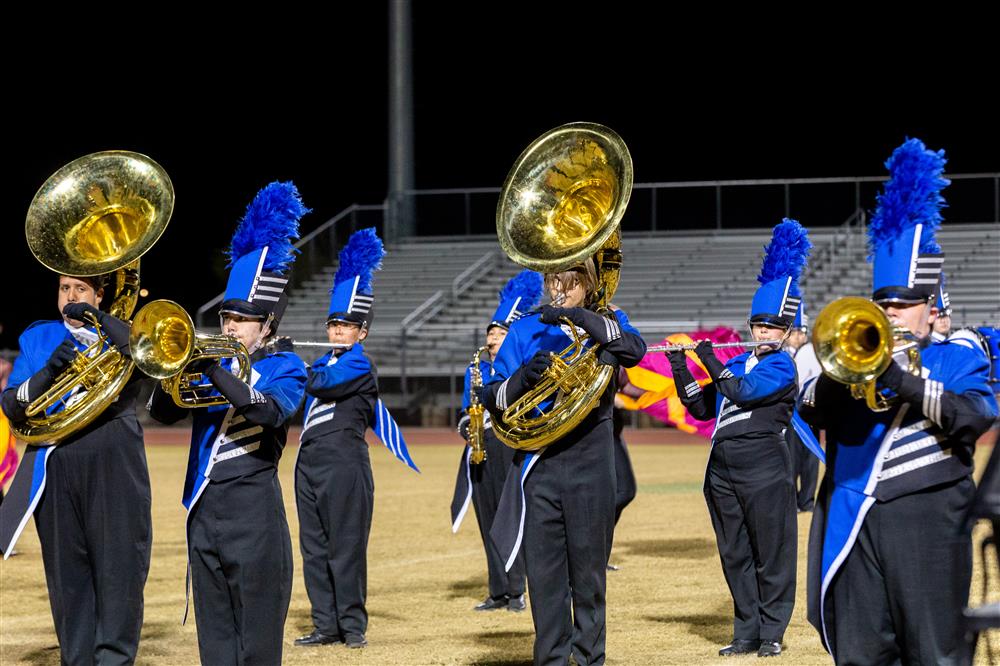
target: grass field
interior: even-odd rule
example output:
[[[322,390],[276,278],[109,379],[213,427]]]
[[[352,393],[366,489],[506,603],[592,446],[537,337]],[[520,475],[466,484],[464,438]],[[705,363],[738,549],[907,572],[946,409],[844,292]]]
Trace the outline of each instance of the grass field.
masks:
[[[423,473],[414,475],[382,448],[372,450],[377,499],[369,551],[369,648],[351,651],[341,646],[296,648],[292,639],[311,630],[308,602],[302,581],[291,477],[295,448],[287,450],[281,464],[281,477],[295,554],[295,575],[291,606],[285,628],[284,664],[462,664],[503,665],[530,664],[533,635],[530,613],[475,613],[470,610],[486,593],[485,559],[473,516],[468,516],[458,535],[450,532],[449,506],[460,450],[456,436],[442,431],[412,437],[411,452]],[[622,570],[608,573],[608,664],[690,664],[735,663],[714,655],[731,637],[731,603],[722,573],[700,485],[708,451],[705,444],[669,430],[626,432],[640,491],[618,526],[612,560]],[[154,533],[151,569],[145,591],[145,618],[138,660],[142,664],[197,664],[197,638],[193,620],[183,627],[185,568],[184,512],[180,503],[186,447],[158,443],[178,441],[177,433],[149,432],[147,452],[152,481]],[[59,664],[59,652],[53,629],[37,537],[32,523],[17,544],[20,554],[0,566],[0,664]],[[799,514],[799,580],[796,609],[785,639],[784,662],[803,665],[831,663],[805,616],[805,550],[810,514]],[[978,561],[973,597],[979,602],[981,565]],[[991,449],[983,447],[978,453],[981,468]],[[639,442],[667,440],[675,443],[654,445]]]

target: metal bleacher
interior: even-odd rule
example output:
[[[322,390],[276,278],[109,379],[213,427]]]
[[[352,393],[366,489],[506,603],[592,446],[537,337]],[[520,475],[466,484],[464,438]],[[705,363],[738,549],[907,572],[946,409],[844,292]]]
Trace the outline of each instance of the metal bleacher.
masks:
[[[366,347],[378,361],[381,376],[443,377],[460,373],[483,336],[485,325],[496,306],[496,294],[506,281],[520,269],[502,254],[494,237],[473,236],[460,238],[411,238],[389,246],[384,268],[376,277],[377,300],[375,322]],[[756,287],[762,249],[769,237],[770,229],[625,234],[623,241],[624,263],[621,283],[614,300],[650,340],[658,340],[668,333],[723,325],[739,329],[744,325],[748,304]],[[993,324],[1000,320],[1000,224],[945,225],[937,236],[947,255],[948,287],[954,308],[954,326]],[[866,294],[871,280],[861,216],[840,227],[813,229],[810,234],[814,247],[810,268],[802,280],[808,312],[815,315],[822,305],[839,296]],[[282,333],[301,339],[323,339],[327,296],[336,268],[331,264],[297,287],[282,324]]]

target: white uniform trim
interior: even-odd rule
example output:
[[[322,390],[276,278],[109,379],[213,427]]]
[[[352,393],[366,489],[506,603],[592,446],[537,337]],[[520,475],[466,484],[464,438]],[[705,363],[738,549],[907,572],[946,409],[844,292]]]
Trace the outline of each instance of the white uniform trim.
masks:
[[[467,484],[468,489],[462,506],[452,526],[452,532],[456,533],[462,523],[471,503],[472,491],[470,464],[471,447],[467,445],[465,452],[464,460]]]
[[[258,286],[266,257],[269,247],[265,246],[262,250],[251,286],[247,299],[249,302],[253,302]]]

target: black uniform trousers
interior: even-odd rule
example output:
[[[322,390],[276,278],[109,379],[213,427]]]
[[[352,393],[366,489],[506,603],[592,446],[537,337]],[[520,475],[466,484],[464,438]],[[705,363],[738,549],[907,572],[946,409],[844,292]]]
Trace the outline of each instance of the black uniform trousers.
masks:
[[[47,463],[46,486],[34,514],[41,547],[51,607],[63,664],[130,664],[135,661],[143,618],[143,591],[149,568],[152,536],[151,493],[141,427],[132,413],[106,422],[54,450]]]
[[[484,443],[487,458],[482,464],[470,466],[470,475],[472,483],[472,500],[487,559],[489,594],[492,599],[499,599],[505,596],[517,597],[525,593],[525,568],[523,551],[519,552],[509,572],[505,570],[506,560],[500,553],[492,539],[490,533],[508,473],[512,468],[515,451],[498,440],[491,429],[486,429]]]
[[[619,432],[614,435],[614,453],[616,486],[615,513],[615,525],[619,520],[622,512],[634,499],[637,493],[637,482],[625,442]]]
[[[261,664],[281,664],[284,625],[290,601],[293,566],[289,531],[276,468],[268,467],[247,475],[207,484],[188,519],[188,543],[201,664],[215,666]]]
[[[835,579],[826,605],[834,618],[834,634],[830,637],[839,665],[927,664],[942,665],[962,663],[963,646],[962,611],[967,601],[972,571],[971,526],[965,521],[974,499],[975,488],[971,479],[967,478],[873,505],[866,516],[856,541]]]
[[[323,634],[345,638],[349,635],[365,635],[369,617],[365,606],[367,590],[367,548],[374,506],[374,484],[367,443],[362,437],[348,431],[340,430],[305,441],[299,450],[295,474],[296,501],[300,527],[300,545],[306,589],[311,603],[314,626]]]
[[[531,583],[530,600],[535,631],[534,660],[536,666],[566,664],[571,653],[579,666],[604,663],[606,632],[606,568],[611,548],[615,516],[615,475],[612,424],[609,417],[592,426],[589,419],[569,435],[546,449],[526,479],[524,488],[526,510],[524,536],[527,576]]]
[[[734,601],[734,639],[780,641],[791,618],[795,598],[797,541],[797,527],[794,489],[791,483],[788,447],[779,434],[767,434],[723,440],[712,445],[706,477],[705,494],[716,536],[724,573]]]
[[[819,459],[804,446],[801,439],[793,427],[789,426],[786,431],[786,439],[789,449],[791,461],[791,475],[793,487],[797,487],[796,505],[799,511],[810,511],[814,509],[816,495],[819,467]],[[819,434],[813,429],[814,434]]]

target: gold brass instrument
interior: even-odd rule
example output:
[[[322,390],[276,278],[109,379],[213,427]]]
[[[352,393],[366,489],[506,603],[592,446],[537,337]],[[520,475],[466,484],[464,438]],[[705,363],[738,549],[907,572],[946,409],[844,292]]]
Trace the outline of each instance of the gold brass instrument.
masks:
[[[917,346],[906,329],[894,328],[881,307],[866,299],[858,297],[843,297],[825,306],[814,322],[812,340],[818,360],[827,376],[850,387],[852,397],[865,400],[870,410],[879,412],[888,410],[894,402],[876,391],[876,381],[894,361],[894,354],[907,354],[909,373],[920,374],[921,362]]]
[[[188,366],[196,361],[215,360],[234,357],[238,359],[239,379],[248,383],[250,376],[250,354],[244,345],[234,338],[220,334],[208,334],[196,331],[192,319],[180,305],[170,300],[162,299],[150,302],[139,310],[132,324],[130,336],[130,350],[135,364],[144,374],[160,380],[162,389],[171,396],[175,404],[181,407],[193,408],[227,404],[226,398],[220,395],[211,395],[215,387],[200,372],[187,372]]]
[[[617,288],[622,259],[619,225],[631,195],[633,173],[631,156],[623,140],[609,128],[591,123],[573,123],[556,128],[540,136],[520,155],[508,175],[501,192],[497,210],[498,239],[505,253],[518,265],[544,273],[560,273],[593,257],[599,281],[593,301],[599,313],[613,317],[607,307]],[[537,450],[554,442],[577,426],[598,403],[614,373],[613,367],[598,363],[595,347],[587,348],[572,323],[564,319],[575,337],[572,344],[556,356],[537,386],[504,411],[503,422],[493,421],[494,433],[507,445],[518,450]],[[547,412],[540,415],[539,405],[553,401]]]
[[[29,206],[25,226],[27,242],[36,259],[55,273],[82,278],[114,272],[106,291],[114,290],[109,313],[127,321],[135,308],[139,292],[139,259],[160,238],[173,212],[174,190],[168,175],[156,162],[141,154],[125,151],[106,151],[86,155],[62,167],[41,186]],[[98,339],[77,357],[48,390],[28,406],[26,422],[11,425],[17,436],[28,443],[57,442],[87,426],[115,400],[131,375],[134,365],[110,344],[97,322],[89,318],[98,333]],[[65,408],[49,415],[50,408],[61,403]]]
[[[470,464],[480,464],[486,460],[486,452],[484,444],[485,431],[484,420],[484,406],[479,400],[477,391],[482,388],[483,382],[480,364],[481,355],[487,351],[487,346],[482,346],[474,353],[470,370],[470,388],[469,405],[467,412],[470,418],[469,426]]]

